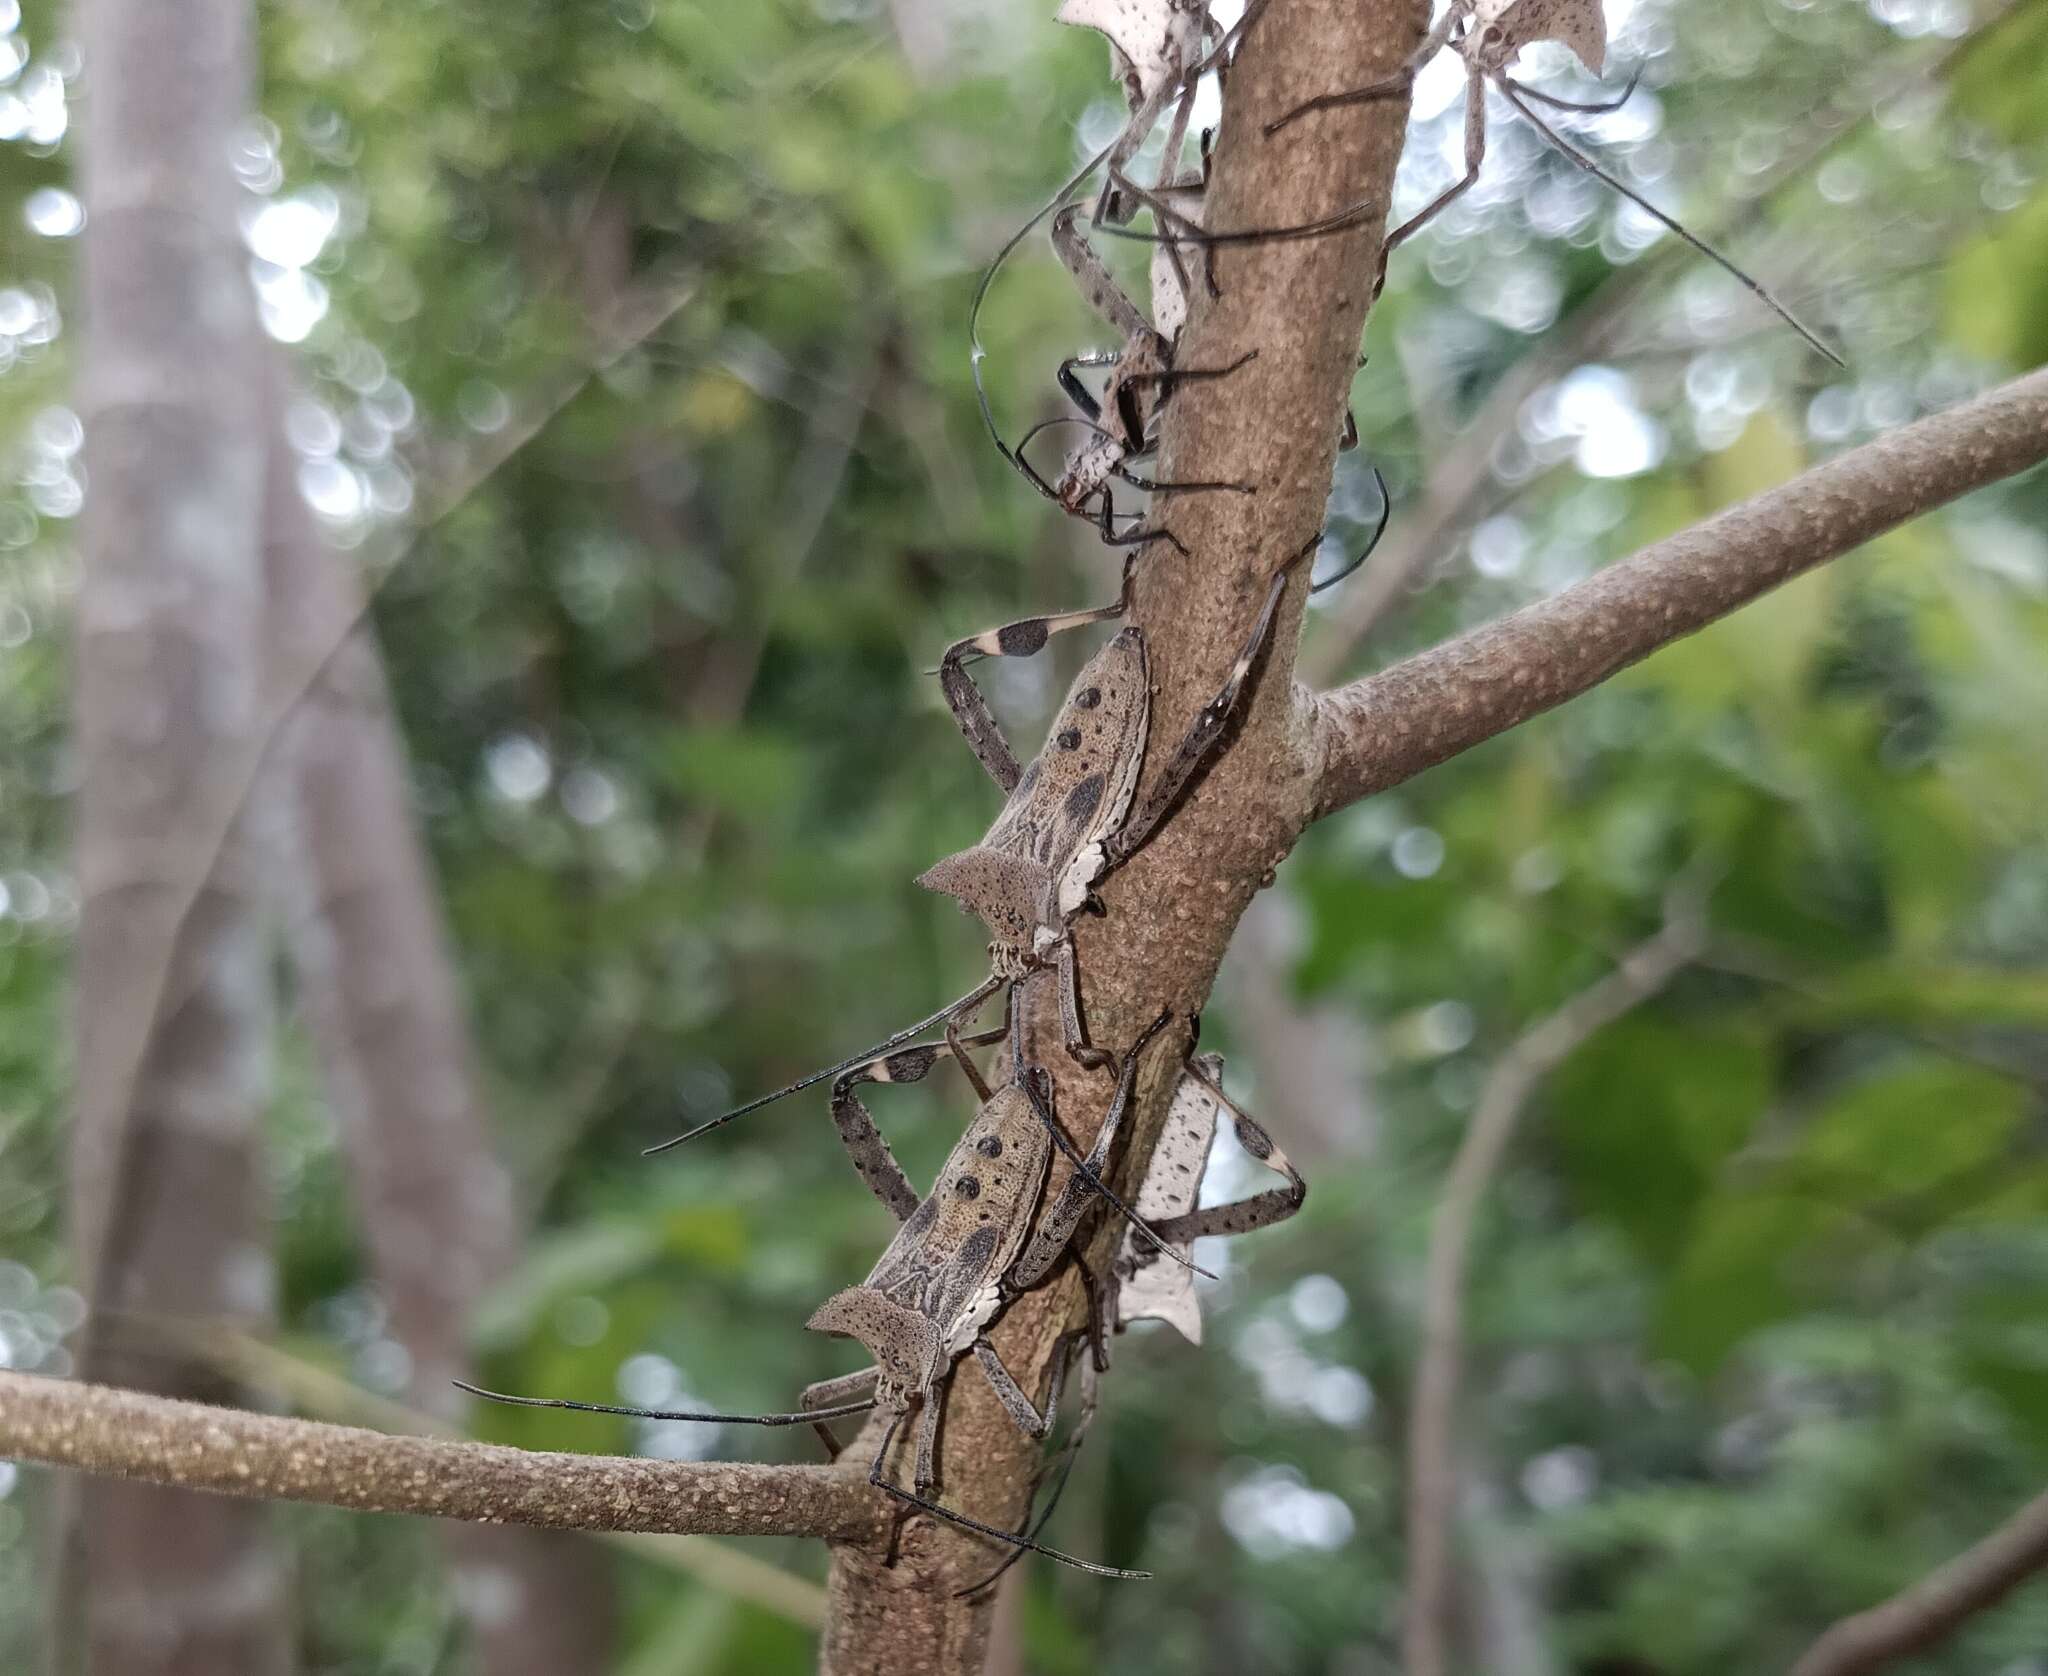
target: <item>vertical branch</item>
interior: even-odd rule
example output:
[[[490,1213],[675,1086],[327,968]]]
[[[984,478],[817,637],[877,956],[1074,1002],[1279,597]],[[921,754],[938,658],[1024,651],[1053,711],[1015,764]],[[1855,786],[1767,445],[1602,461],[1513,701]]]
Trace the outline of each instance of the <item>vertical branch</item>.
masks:
[[[75,17],[91,92],[81,105],[80,177],[88,221],[83,243],[84,329],[77,382],[91,488],[80,527],[84,567],[76,652],[78,792],[78,1107],[73,1133],[72,1239],[94,1312],[81,1347],[81,1372],[196,1396],[228,1395],[200,1367],[140,1357],[108,1336],[115,1314],[194,1313],[254,1323],[267,1319],[275,1288],[253,1135],[266,1092],[270,1016],[260,857],[246,810],[182,930],[177,880],[210,864],[218,820],[258,719],[260,416],[253,347],[258,329],[238,229],[229,142],[248,105],[249,38],[242,0],[80,0]],[[83,1634],[60,1621],[58,1632],[89,1668],[137,1676],[187,1669],[282,1671],[289,1661],[282,1567],[263,1512],[125,1484],[85,1486],[66,1578],[82,1585]],[[157,1018],[153,978],[168,968],[179,1005]]]
[[[1175,359],[1186,369],[1221,369],[1256,349],[1258,357],[1227,377],[1186,383],[1167,406],[1159,478],[1249,484],[1254,492],[1161,495],[1152,510],[1188,551],[1158,545],[1138,557],[1132,620],[1145,634],[1154,695],[1140,800],[1160,778],[1178,740],[1230,671],[1278,567],[1317,532],[1330,484],[1342,413],[1370,300],[1377,243],[1405,128],[1407,100],[1392,97],[1266,138],[1263,126],[1312,95],[1373,80],[1397,68],[1421,35],[1427,9],[1416,0],[1273,0],[1247,34],[1230,77],[1204,218],[1211,230],[1242,231],[1319,222],[1366,202],[1378,207],[1335,236],[1226,245],[1216,251],[1217,296],[1198,293]],[[1233,740],[1154,841],[1104,887],[1108,913],[1077,928],[1083,1009],[1093,1041],[1120,1053],[1165,1009],[1183,1020],[1203,1007],[1236,920],[1309,818],[1313,795],[1312,710],[1291,679],[1306,578],[1290,587],[1251,699]],[[979,1666],[991,1603],[952,1595],[990,1567],[986,1546],[920,1518],[909,1523],[895,1567],[870,1548],[835,1551],[822,1669],[831,1674],[955,1670]],[[946,1501],[991,1524],[1017,1527],[1039,1451],[1019,1433],[971,1363],[950,1383],[939,1466]],[[992,1334],[1004,1362],[1028,1392],[1045,1391],[1054,1347],[1081,1315],[1078,1272],[1072,1267],[1010,1308]],[[1162,1127],[1186,1026],[1179,1023],[1148,1054],[1117,1177],[1139,1180]],[[1027,1019],[1032,1054],[1054,1076],[1060,1120],[1084,1146],[1105,1113],[1109,1079],[1074,1067],[1043,1019]],[[1101,1222],[1088,1258],[1099,1274],[1114,1230]]]
[[[1463,1303],[1470,1239],[1479,1209],[1529,1099],[1542,1080],[1591,1036],[1658,993],[1698,951],[1701,935],[1698,904],[1682,893],[1675,898],[1662,931],[1628,953],[1613,972],[1522,1035],[1495,1066],[1459,1147],[1434,1221],[1425,1271],[1423,1345],[1408,1427],[1407,1569],[1403,1637],[1404,1676],[1445,1676],[1452,1591],[1451,1534],[1459,1488],[1454,1445],[1462,1368]]]

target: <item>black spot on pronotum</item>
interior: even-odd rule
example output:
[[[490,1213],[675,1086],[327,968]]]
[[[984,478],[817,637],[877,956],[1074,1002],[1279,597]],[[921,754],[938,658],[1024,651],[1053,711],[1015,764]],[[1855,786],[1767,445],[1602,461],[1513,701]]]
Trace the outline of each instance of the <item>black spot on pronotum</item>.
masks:
[[[983,1138],[977,1145],[977,1151],[985,1158],[994,1159],[1000,1157],[1004,1149],[1002,1140],[998,1136],[991,1135]]]
[[[1062,731],[1057,736],[1057,744],[1061,750],[1070,751],[1077,749],[1081,742],[1081,735],[1079,730],[1070,728]]]
[[[962,1175],[955,1183],[956,1191],[962,1199],[972,1200],[979,1196],[981,1189],[979,1180],[971,1175]]]
[[[1090,687],[1076,695],[1075,703],[1078,708],[1085,710],[1093,709],[1100,704],[1102,695],[1099,688]]]

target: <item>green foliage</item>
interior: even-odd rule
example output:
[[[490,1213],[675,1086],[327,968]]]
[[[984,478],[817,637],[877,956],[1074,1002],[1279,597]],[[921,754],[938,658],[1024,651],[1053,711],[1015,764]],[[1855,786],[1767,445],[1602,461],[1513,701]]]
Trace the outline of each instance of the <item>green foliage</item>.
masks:
[[[636,1149],[929,1011],[979,970],[981,933],[908,880],[983,828],[996,800],[924,673],[947,640],[1023,609],[1100,598],[1115,566],[1019,483],[986,444],[968,370],[967,308],[981,265],[1082,155],[1076,125],[1115,109],[1098,42],[1011,8],[954,20],[955,61],[916,76],[876,8],[672,0],[309,0],[260,10],[270,197],[333,193],[335,232],[307,270],[328,301],[297,354],[325,459],[370,507],[333,523],[388,575],[374,607],[499,1124],[533,1228],[475,1325],[490,1383],[604,1401],[658,1389],[725,1408],[776,1407],[851,1360],[800,1322],[876,1254],[890,1224],[847,1169],[818,1099],[762,1112],[699,1146],[643,1162]],[[1589,697],[1312,831],[1282,875],[1303,947],[1272,984],[1373,1047],[1354,1110],[1303,1112],[1227,993],[1207,1030],[1315,1188],[1299,1220],[1226,1256],[1202,1352],[1160,1332],[1129,1335],[1052,1535],[1062,1546],[1157,1570],[1142,1588],[1026,1568],[1022,1634],[1033,1671],[1365,1673],[1393,1668],[1417,1279],[1442,1172],[1497,1056],[1653,928],[1681,872],[1711,879],[1712,959],[1579,1050],[1537,1093],[1473,1251],[1465,1438],[1473,1587],[1517,1589],[1544,1650],[1568,1668],[1686,1675],[1781,1668],[1826,1619],[1892,1591],[2006,1516],[2048,1463],[2048,1183],[2041,1092],[2048,1028],[2048,483],[2036,476],[1898,534],[1655,657]],[[1942,92],[1869,101],[1862,78],[1941,47],[1858,7],[1645,4],[1627,28],[1653,89],[1598,141],[1657,197],[1714,228],[1784,161],[1809,158],[1727,235],[1737,255],[1847,343],[1854,373],[1839,378],[1497,113],[1485,181],[1394,265],[1355,405],[1402,521],[1508,369],[1608,306],[1615,274],[1659,275],[1518,413],[1468,514],[1488,520],[1375,630],[1373,665],[1531,601],[1818,458],[2048,353],[2042,9],[2020,6],[1957,59]],[[61,422],[74,298],[69,240],[11,239],[0,284],[55,330],[0,337],[0,1008],[0,1336],[25,1324],[61,1371],[69,874],[66,679],[74,579]],[[317,1366],[384,1390],[399,1384],[323,1096],[295,1018],[286,1022],[271,1142],[287,1345]],[[417,1524],[293,1511],[309,1669],[467,1670],[454,1596]],[[805,1669],[802,1633],[702,1586],[622,1561],[617,1668],[628,1675]],[[1104,334],[1034,238],[999,277],[980,322],[994,413],[1009,437],[1054,410],[1053,365]],[[805,1458],[808,1441],[486,1409],[479,1432],[519,1444]],[[1926,1672],[2020,1671],[2048,1625],[2022,1596],[1922,1662]],[[938,1079],[875,1103],[913,1175],[942,1157],[966,1096]],[[0,1483],[0,1665],[26,1664],[34,1533]],[[0,216],[72,178],[60,145],[0,144]],[[1063,671],[1013,669],[994,686],[1021,742],[1051,708]],[[645,341],[591,373],[623,305],[688,295]],[[31,0],[19,29],[35,70],[60,62],[58,8]],[[1426,174],[1456,111],[1427,118],[1410,161]],[[485,456],[534,434],[461,498],[463,453]]]

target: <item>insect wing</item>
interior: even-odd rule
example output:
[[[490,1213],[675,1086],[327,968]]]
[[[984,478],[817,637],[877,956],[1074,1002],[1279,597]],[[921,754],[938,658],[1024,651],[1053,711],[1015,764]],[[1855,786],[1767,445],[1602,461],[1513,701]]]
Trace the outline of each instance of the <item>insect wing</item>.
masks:
[[[1047,1171],[1051,1142],[1021,1089],[1011,1086],[996,1091],[952,1150],[925,1200],[901,1229],[868,1278],[867,1286],[934,1322],[952,1355],[963,1351],[996,1311],[998,1280],[1009,1270],[1025,1242]]]
[[[986,840],[986,847],[1025,852],[1054,871],[1059,880],[1058,909],[1062,916],[1077,912],[1102,867],[1101,843],[1127,816],[1142,763],[1149,717],[1148,673],[1142,633],[1131,627],[1120,631],[1079,673],[1060,710],[1042,752],[1024,776]]]

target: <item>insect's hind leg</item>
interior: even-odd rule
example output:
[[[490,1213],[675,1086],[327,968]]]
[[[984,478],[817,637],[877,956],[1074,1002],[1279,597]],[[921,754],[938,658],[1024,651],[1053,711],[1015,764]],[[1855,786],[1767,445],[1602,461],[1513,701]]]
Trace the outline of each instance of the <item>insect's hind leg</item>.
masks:
[[[799,1395],[799,1411],[841,1407],[865,1395],[871,1396],[879,1376],[879,1370],[873,1367],[811,1384]],[[812,1429],[824,1443],[829,1460],[836,1460],[844,1448],[826,1422],[821,1419],[811,1421]]]
[[[830,1112],[842,1143],[864,1183],[902,1223],[915,1211],[921,1200],[855,1089],[860,1083],[905,1084],[922,1081],[943,1052],[952,1052],[984,1102],[990,1094],[964,1049],[968,1044],[983,1045],[1002,1038],[1003,1030],[960,1037],[957,1017],[947,1016],[945,1045],[924,1044],[877,1056],[845,1071],[833,1083]]]
[[[956,641],[943,654],[939,668],[941,687],[956,724],[989,774],[1006,794],[1014,788],[1022,771],[984,695],[967,671],[968,663],[983,657],[1028,657],[1042,650],[1053,635],[1120,617],[1128,606],[1128,585],[1114,602],[1102,607],[1022,618]]]

